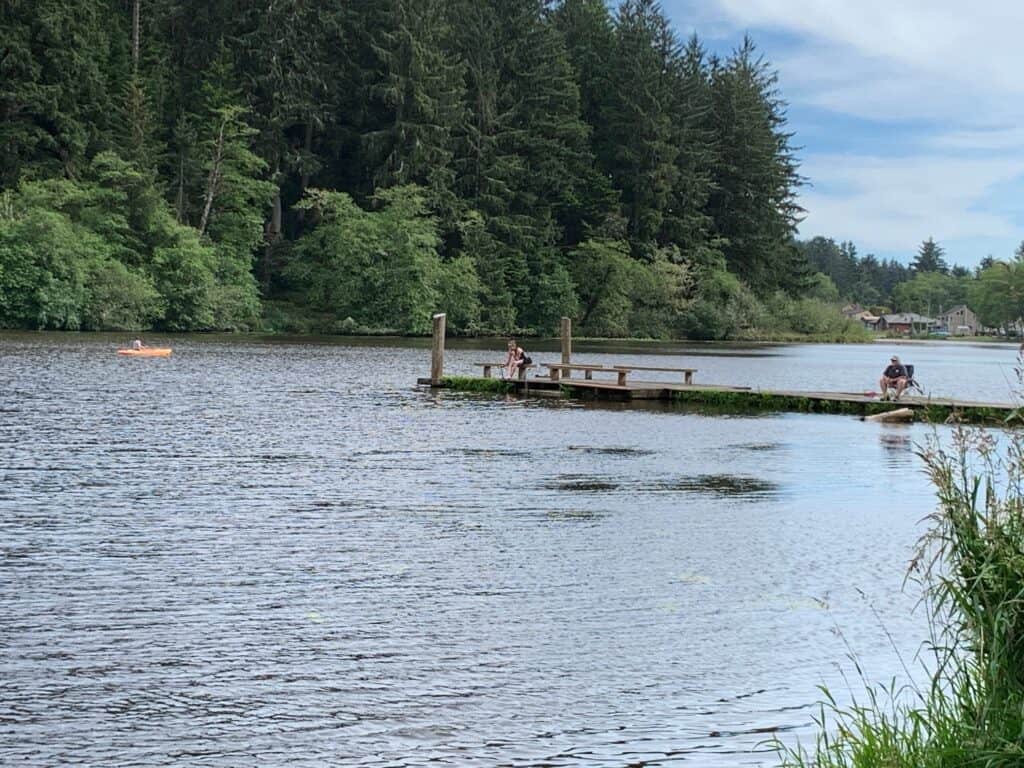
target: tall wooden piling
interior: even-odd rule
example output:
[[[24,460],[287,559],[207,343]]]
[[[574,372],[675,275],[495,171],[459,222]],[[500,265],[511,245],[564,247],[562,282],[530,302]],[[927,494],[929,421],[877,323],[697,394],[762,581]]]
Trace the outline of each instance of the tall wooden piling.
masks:
[[[572,339],[572,320],[568,317],[561,317],[561,363],[567,365],[571,363]]]
[[[441,313],[433,315],[433,336],[431,370],[431,384],[438,385],[443,377],[443,369],[445,338],[446,320],[446,314]]]

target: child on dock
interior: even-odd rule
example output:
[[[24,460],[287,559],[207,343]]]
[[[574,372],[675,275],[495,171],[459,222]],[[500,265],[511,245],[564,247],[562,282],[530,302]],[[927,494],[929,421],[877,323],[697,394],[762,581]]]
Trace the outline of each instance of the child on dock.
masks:
[[[515,339],[510,339],[507,346],[508,352],[505,365],[506,378],[516,378],[518,374],[520,366],[530,364],[532,361],[525,353],[524,349],[518,345]]]

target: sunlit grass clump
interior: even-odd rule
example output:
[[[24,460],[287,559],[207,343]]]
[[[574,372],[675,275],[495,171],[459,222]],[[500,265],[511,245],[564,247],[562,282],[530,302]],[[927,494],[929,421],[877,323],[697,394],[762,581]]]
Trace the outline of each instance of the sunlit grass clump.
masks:
[[[930,681],[925,688],[870,687],[863,700],[841,707],[827,689],[819,720],[819,734],[813,749],[779,747],[785,766],[866,768],[1018,768],[1024,765],[1024,434],[1008,435],[1003,446],[983,430],[956,430],[951,448],[943,449],[935,437],[921,454],[940,501],[910,572],[922,586],[932,634],[926,649],[931,652]]]

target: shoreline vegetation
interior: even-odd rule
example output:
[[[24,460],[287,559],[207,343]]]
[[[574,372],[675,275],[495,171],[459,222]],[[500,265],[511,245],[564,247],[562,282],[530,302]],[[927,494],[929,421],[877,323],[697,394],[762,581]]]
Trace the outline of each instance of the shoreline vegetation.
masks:
[[[957,768],[968,766],[1015,768],[1024,762],[1024,479],[1024,432],[1005,432],[1002,441],[985,430],[957,428],[948,448],[935,436],[918,452],[937,494],[938,504],[908,572],[908,581],[920,587],[931,631],[921,652],[925,684],[878,685],[858,674],[866,692],[861,700],[842,707],[827,689],[817,721],[819,732],[813,746],[787,747],[778,741],[774,743],[783,765],[789,768]]]
[[[827,328],[820,330],[796,331],[783,327],[752,327],[740,329],[722,339],[710,339],[701,334],[691,337],[681,336],[593,335],[586,333],[574,333],[574,339],[580,341],[668,342],[681,341],[699,342],[704,341],[841,343],[864,343],[873,341],[877,335],[864,328],[860,322],[843,317],[838,307],[826,308],[822,312],[827,316]],[[403,336],[422,337],[431,335],[426,329],[411,333],[400,328],[365,326],[349,316],[339,321],[331,314],[311,312],[304,308],[276,302],[266,306],[260,332],[272,334],[362,336]],[[503,331],[481,328],[469,329],[457,327],[448,335],[455,338],[499,338],[510,335],[530,339],[549,338],[550,329],[515,328]]]

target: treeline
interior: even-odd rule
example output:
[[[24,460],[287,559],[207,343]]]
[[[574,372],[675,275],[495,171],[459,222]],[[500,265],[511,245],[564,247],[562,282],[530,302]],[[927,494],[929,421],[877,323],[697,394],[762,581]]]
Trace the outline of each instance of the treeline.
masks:
[[[56,328],[279,329],[422,331],[432,311],[448,310],[450,326],[459,332],[551,331],[561,315],[575,316],[584,334],[725,337],[758,328],[843,332],[815,292],[821,286],[792,235],[801,212],[793,198],[800,179],[774,72],[748,39],[728,58],[709,57],[696,37],[681,42],[654,0],[626,0],[611,11],[602,0],[323,0],[207,0],[6,0],[0,14],[0,327]]]
[[[1010,258],[998,259],[988,256],[973,270],[947,263],[945,251],[932,237],[922,242],[909,267],[892,260],[880,260],[870,253],[860,258],[854,243],[845,241],[838,244],[826,237],[817,237],[798,244],[812,267],[833,282],[838,299],[857,303],[878,313],[898,311],[934,316],[961,304],[971,307],[985,327],[1005,329],[1020,324],[1024,315],[1024,241]]]

